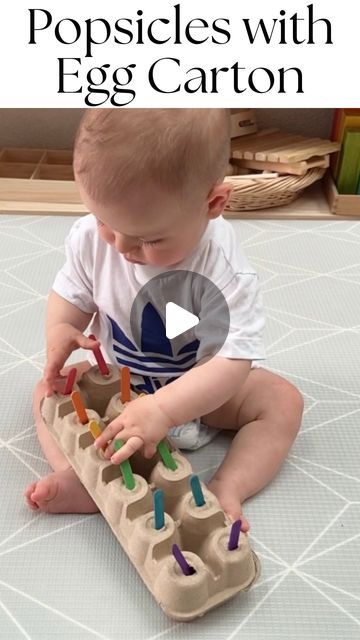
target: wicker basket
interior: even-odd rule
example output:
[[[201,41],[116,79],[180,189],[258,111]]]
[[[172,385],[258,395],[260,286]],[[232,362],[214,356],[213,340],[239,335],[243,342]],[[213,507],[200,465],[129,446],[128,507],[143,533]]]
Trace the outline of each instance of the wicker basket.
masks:
[[[233,212],[269,208],[288,204],[296,199],[305,188],[322,178],[326,170],[323,168],[316,167],[308,170],[305,174],[300,176],[294,175],[288,175],[254,181],[251,185],[244,177],[240,178],[235,175],[227,176],[224,181],[233,183],[233,190],[228,203],[226,209]]]

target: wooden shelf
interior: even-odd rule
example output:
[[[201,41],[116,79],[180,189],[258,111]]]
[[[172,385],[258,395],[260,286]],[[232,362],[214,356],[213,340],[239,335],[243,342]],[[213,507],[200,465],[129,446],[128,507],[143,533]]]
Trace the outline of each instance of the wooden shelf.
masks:
[[[301,196],[291,204],[281,207],[277,207],[266,209],[241,212],[234,214],[226,212],[224,217],[231,219],[269,219],[279,220],[283,219],[306,220],[339,220],[360,218],[360,212],[358,215],[349,213],[342,215],[332,214],[328,203],[325,196],[322,184],[318,183],[305,190]],[[8,200],[0,200],[0,214],[58,215],[65,216],[79,216],[87,214],[88,210],[81,203],[67,202],[33,202],[16,200],[16,195],[14,192],[14,199]],[[51,189],[52,181],[46,181],[46,183]],[[70,199],[73,194],[71,189]]]
[[[2,149],[0,153],[0,213],[14,214],[80,216],[88,213],[80,198],[72,173],[72,152],[68,150],[26,149]],[[224,212],[227,219],[260,219],[329,220],[360,219],[360,196],[339,196],[329,176],[324,180],[304,190],[300,197],[288,205],[266,209],[238,212]],[[344,215],[337,215],[341,210]],[[343,202],[345,206],[339,206]]]
[[[236,213],[226,212],[225,217],[229,219],[269,219],[279,220],[283,219],[304,220],[340,220],[360,218],[360,211],[354,207],[353,209],[348,209],[343,215],[333,214],[326,196],[324,186],[325,182],[321,181],[316,183],[308,188],[294,201],[288,205],[266,209],[247,211]]]

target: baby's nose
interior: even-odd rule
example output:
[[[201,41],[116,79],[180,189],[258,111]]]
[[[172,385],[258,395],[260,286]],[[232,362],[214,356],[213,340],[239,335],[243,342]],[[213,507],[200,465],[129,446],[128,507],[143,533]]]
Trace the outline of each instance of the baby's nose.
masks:
[[[128,237],[130,236],[125,236],[122,234],[116,233],[115,236],[115,247],[117,251],[121,253],[125,253],[130,251],[133,249],[138,247],[138,241],[134,238]]]

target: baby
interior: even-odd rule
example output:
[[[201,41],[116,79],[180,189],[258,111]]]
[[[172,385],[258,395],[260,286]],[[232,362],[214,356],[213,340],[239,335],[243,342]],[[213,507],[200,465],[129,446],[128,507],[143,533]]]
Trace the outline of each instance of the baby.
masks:
[[[242,515],[242,503],[270,482],[281,466],[299,430],[303,407],[302,397],[296,388],[277,375],[260,367],[258,361],[264,358],[262,343],[263,313],[256,274],[247,261],[237,242],[231,225],[221,215],[230,196],[231,186],[224,181],[229,157],[229,112],[221,109],[97,109],[86,111],[79,126],[74,147],[74,173],[81,197],[91,213],[75,222],[66,241],[67,261],[56,277],[48,302],[46,328],[47,359],[43,379],[37,384],[34,394],[34,411],[39,442],[54,472],[28,486],[24,494],[29,507],[55,513],[88,513],[97,511],[97,507],[47,430],[40,413],[40,400],[56,390],[56,379],[70,368],[62,369],[68,357],[77,348],[88,350],[89,360],[77,365],[79,377],[95,362],[93,351],[100,344],[106,360],[119,366],[130,365],[133,389],[148,392],[128,404],[122,414],[108,425],[94,443],[97,448],[107,443],[106,456],[116,465],[138,450],[146,457],[153,457],[158,442],[169,434],[181,448],[195,449],[210,441],[219,429],[232,430],[235,436],[223,461],[207,485],[232,519],[242,518],[242,530],[247,531],[250,525]],[[222,290],[229,307],[230,326],[227,338],[219,351],[201,358],[201,338],[179,367],[179,357],[145,348],[137,349],[130,325],[130,311],[137,291],[156,275],[179,269],[198,273],[207,278]],[[113,440],[119,435],[124,442],[122,449],[114,452]],[[97,342],[83,334],[90,324]]]

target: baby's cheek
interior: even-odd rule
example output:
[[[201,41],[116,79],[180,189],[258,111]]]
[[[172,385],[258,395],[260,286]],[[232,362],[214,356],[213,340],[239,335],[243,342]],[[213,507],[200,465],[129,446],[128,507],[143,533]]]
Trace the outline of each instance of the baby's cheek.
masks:
[[[114,244],[115,238],[115,234],[109,229],[104,225],[99,228],[99,234],[102,239],[111,245]]]
[[[148,264],[155,266],[167,266],[183,260],[183,254],[178,248],[174,249],[154,250],[147,252],[144,258]]]

